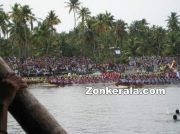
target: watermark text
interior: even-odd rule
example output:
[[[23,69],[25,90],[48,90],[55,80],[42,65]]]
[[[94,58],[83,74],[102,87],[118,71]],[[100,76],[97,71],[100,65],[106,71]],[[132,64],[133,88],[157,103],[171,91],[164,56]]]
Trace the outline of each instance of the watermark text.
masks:
[[[133,88],[131,87],[127,89],[117,88],[112,88],[108,87],[100,88],[86,87],[86,93],[84,94],[89,95],[164,95],[166,94],[166,90],[164,89],[155,89],[157,88],[150,89],[146,88],[148,89],[139,89]]]

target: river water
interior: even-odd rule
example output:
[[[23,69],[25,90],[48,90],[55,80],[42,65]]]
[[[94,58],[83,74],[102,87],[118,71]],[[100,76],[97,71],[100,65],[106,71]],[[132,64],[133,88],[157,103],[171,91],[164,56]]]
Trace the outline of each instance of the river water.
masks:
[[[70,134],[180,134],[180,122],[173,121],[172,117],[176,109],[180,109],[180,85],[172,85],[160,87],[166,89],[166,95],[85,95],[86,88],[85,87],[90,85],[81,85],[62,87],[56,87],[52,88],[43,87],[39,85],[35,85],[30,87],[29,88],[30,92],[36,96],[36,97],[49,111],[67,131]],[[20,127],[9,113],[8,124],[8,132],[11,134],[25,134]],[[103,87],[111,85],[109,84],[97,84],[90,86],[99,87]]]

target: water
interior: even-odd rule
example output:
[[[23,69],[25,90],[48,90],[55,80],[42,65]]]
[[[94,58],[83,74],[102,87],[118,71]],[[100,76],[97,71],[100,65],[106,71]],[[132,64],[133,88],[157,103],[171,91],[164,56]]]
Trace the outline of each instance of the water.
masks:
[[[180,134],[180,122],[174,122],[172,117],[176,109],[179,108],[180,110],[180,85],[171,85],[167,87],[162,87],[166,89],[166,95],[106,95],[85,95],[85,86],[70,86],[62,88],[47,88],[36,85],[29,88],[30,92],[32,92],[42,104],[46,106],[49,111],[67,131],[70,134]],[[8,124],[8,132],[11,134],[24,134],[23,130],[20,127],[12,117],[13,116],[9,115]],[[97,86],[101,87],[106,85],[99,84],[92,86]]]

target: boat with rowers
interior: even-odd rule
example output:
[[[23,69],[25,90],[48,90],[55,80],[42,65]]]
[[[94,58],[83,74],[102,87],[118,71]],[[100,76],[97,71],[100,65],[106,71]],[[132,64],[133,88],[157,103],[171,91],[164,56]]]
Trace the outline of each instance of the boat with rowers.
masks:
[[[180,79],[176,78],[160,78],[156,77],[154,78],[138,79],[127,79],[129,78],[125,79],[126,78],[122,79],[119,79],[117,83],[114,84],[117,86],[121,86],[134,87],[138,87],[140,88],[146,85],[161,85],[174,84],[178,84],[180,83]]]

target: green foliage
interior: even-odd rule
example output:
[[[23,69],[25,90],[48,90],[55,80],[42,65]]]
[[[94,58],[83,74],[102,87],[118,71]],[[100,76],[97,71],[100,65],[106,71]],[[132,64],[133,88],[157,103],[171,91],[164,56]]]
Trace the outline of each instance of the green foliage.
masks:
[[[21,57],[50,55],[51,56],[83,56],[88,57],[99,63],[106,63],[111,62],[126,63],[130,57],[143,56],[176,56],[180,50],[180,26],[179,15],[173,11],[167,18],[167,29],[159,26],[150,26],[146,20],[147,19],[135,20],[129,25],[124,21],[120,19],[119,20],[115,20],[113,15],[109,12],[101,13],[95,16],[91,16],[90,10],[86,7],[81,6],[80,0],[69,0],[66,4],[69,9],[69,13],[74,12],[74,28],[72,31],[59,33],[56,31],[56,27],[61,21],[53,10],[48,13],[45,19],[39,19],[32,13],[32,9],[27,5],[14,4],[10,12],[7,13],[3,11],[3,6],[0,5],[0,56],[17,56]],[[121,51],[121,55],[117,56],[110,48],[119,48]],[[79,22],[76,27],[77,18]],[[37,27],[33,27],[35,23]],[[78,16],[76,19],[76,13]]]

